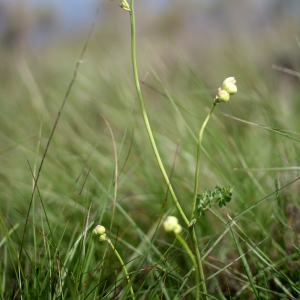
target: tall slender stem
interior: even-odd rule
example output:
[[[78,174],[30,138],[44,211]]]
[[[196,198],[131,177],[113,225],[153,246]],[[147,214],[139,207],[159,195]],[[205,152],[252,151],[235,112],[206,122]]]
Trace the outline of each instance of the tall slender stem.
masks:
[[[130,278],[126,267],[121,257],[115,247],[112,243],[110,239],[107,238],[106,240],[109,244],[119,260],[121,264],[125,274],[127,281],[130,286],[130,290],[131,294],[133,300],[135,300],[135,296],[132,286],[130,282]]]
[[[176,233],[176,237],[178,240],[183,246],[189,255],[192,261],[195,268],[196,278],[196,295],[195,299],[198,300],[199,300],[199,279],[200,273],[198,269],[198,266],[197,261],[194,255],[190,249],[186,242],[182,237],[181,235],[177,234]]]
[[[193,245],[196,259],[196,272],[199,274],[195,277],[197,278],[197,276],[200,280],[200,284],[201,291],[203,294],[203,299],[206,300],[207,298],[207,291],[206,286],[204,273],[202,264],[200,251],[198,247],[198,244],[195,230],[194,226],[190,228],[190,233],[192,240]],[[197,282],[197,286],[199,283],[199,282]]]
[[[213,103],[213,105],[210,111],[202,125],[200,131],[199,131],[197,147],[196,167],[195,170],[194,194],[193,198],[192,215],[193,213],[192,218],[193,218],[195,214],[196,204],[197,195],[198,191],[199,175],[200,156],[201,150],[202,141],[203,135],[204,130],[209,120],[216,105],[216,103]]]
[[[209,113],[203,123],[200,129],[198,137],[196,161],[194,190],[193,202],[192,211],[192,218],[194,218],[196,214],[196,203],[198,190],[199,176],[199,172],[200,158],[202,142],[204,130],[209,120],[216,105],[216,103],[213,103],[213,105]],[[192,240],[194,248],[196,258],[197,272],[199,272],[200,283],[201,285],[201,290],[203,294],[204,299],[207,299],[207,291],[206,287],[204,273],[201,258],[201,254],[198,245],[196,234],[195,232],[194,223],[192,223],[190,227],[190,233]]]
[[[160,169],[167,185],[171,195],[174,203],[178,211],[186,225],[188,227],[190,223],[182,209],[179,203],[169,179],[162,162],[154,139],[151,128],[146,111],[140,87],[137,68],[136,57],[136,40],[135,25],[134,4],[134,0],[130,0],[130,9],[131,31],[131,48],[132,62],[134,78],[137,94],[141,109],[144,121],[150,142]],[[194,225],[193,227],[189,228],[195,253],[196,253],[196,275],[197,287],[199,284],[199,278],[201,283],[201,291],[205,300],[207,299],[207,293],[200,253],[198,246]],[[199,162],[200,152],[201,151],[197,151],[197,162]],[[200,135],[200,142],[202,139],[203,131],[206,124],[205,124]],[[193,213],[196,205],[196,201],[193,205]],[[197,300],[199,296],[198,287],[197,288]],[[197,166],[197,181],[199,171]],[[198,186],[194,188],[197,192]],[[206,121],[206,123],[208,122],[209,116]],[[210,114],[212,113],[213,109],[212,109]],[[197,193],[193,193],[197,195]]]
[[[181,216],[187,226],[188,226],[189,222],[179,203],[172,186],[169,179],[162,162],[155,142],[151,128],[146,111],[141,91],[139,81],[137,68],[136,57],[136,38],[135,27],[134,4],[134,0],[130,0],[130,9],[131,31],[131,45],[132,63],[135,83],[137,94],[139,101],[144,121],[151,144],[158,164],[171,195],[178,212]]]

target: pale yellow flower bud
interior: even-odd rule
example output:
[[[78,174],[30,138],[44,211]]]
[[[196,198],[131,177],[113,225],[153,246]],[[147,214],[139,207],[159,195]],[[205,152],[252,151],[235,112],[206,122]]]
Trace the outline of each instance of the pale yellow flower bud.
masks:
[[[100,236],[104,234],[105,232],[105,227],[101,225],[98,225],[94,228],[93,233],[95,235]]]
[[[125,0],[121,0],[121,5],[119,6],[125,10],[130,11],[130,7],[127,1]]]
[[[236,81],[234,77],[229,77],[225,79],[222,85],[222,90],[224,90],[230,95],[232,95],[236,93],[237,91],[237,86],[235,85]],[[228,101],[227,99],[226,101]]]
[[[218,92],[216,98],[217,101],[220,102],[227,102],[230,98],[230,96],[228,92],[227,91],[220,88],[219,87]]]
[[[106,239],[106,234],[103,234],[99,236],[99,240],[100,242],[105,241],[106,241],[107,237]]]
[[[182,231],[182,227],[178,224],[178,220],[177,218],[173,216],[168,216],[163,224],[164,228],[166,232],[174,232],[174,233],[178,234]]]
[[[178,224],[177,225],[174,229],[174,233],[177,234],[179,234],[182,230],[182,226]]]

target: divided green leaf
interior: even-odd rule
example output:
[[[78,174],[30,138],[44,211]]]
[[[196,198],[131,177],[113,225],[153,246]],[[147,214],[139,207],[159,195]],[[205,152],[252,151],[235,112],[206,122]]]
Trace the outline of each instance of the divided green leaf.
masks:
[[[230,201],[231,200],[233,189],[234,191],[234,186],[231,186],[227,188],[222,188],[218,186],[216,186],[214,190],[207,190],[203,193],[197,195],[197,204],[198,216],[205,215],[205,210],[209,208],[213,205],[217,203],[220,208],[221,208],[226,205],[226,203]]]

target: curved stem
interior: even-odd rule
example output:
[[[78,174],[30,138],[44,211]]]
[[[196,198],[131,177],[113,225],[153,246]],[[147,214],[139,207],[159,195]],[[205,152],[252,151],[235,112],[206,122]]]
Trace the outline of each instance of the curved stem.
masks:
[[[158,164],[165,181],[167,185],[171,195],[174,203],[179,213],[187,226],[188,226],[189,222],[179,203],[172,186],[169,179],[162,162],[154,139],[151,127],[149,122],[144,103],[140,87],[138,76],[136,58],[136,38],[135,27],[134,4],[134,0],[130,0],[130,9],[131,31],[131,48],[132,62],[134,78],[137,94],[141,109],[144,121],[150,141],[152,147]]]
[[[197,148],[196,167],[195,172],[195,176],[194,181],[195,179],[194,188],[193,204],[192,209],[192,218],[195,216],[196,202],[198,190],[199,176],[199,171],[200,157],[201,149],[203,134],[205,128],[209,120],[216,105],[216,103],[213,103],[213,105],[210,111],[202,125],[202,126],[199,132],[198,139]]]
[[[190,223],[182,209],[178,201],[162,162],[155,142],[151,128],[146,111],[140,87],[138,76],[137,66],[136,59],[136,40],[135,25],[134,4],[134,0],[130,0],[130,10],[131,32],[131,49],[133,72],[134,78],[137,94],[141,109],[148,136],[161,172],[167,185],[171,195],[174,203],[179,213],[187,226],[189,226]],[[198,289],[200,279],[201,284],[200,286],[204,296],[204,299],[207,299],[207,294],[200,254],[198,247],[196,235],[194,225],[190,229],[190,233],[192,237],[193,246],[196,254],[196,262],[194,259],[193,263],[195,264],[197,274],[196,275],[196,288]],[[214,108],[215,103],[209,115],[202,126],[199,136],[200,146],[198,141],[198,149],[200,148],[203,132],[205,127]],[[199,149],[197,152],[197,168],[196,172],[197,176],[197,185],[194,194],[195,194],[194,199],[196,199],[198,187],[199,160],[200,154]],[[193,214],[196,205],[196,201],[194,201],[193,206]]]
[[[130,286],[130,290],[131,294],[133,300],[135,300],[135,296],[132,286],[130,282],[130,278],[126,267],[121,257],[115,247],[112,243],[110,239],[106,238],[108,239],[106,239],[109,244],[119,260],[121,264],[123,269],[126,276],[127,281]]]

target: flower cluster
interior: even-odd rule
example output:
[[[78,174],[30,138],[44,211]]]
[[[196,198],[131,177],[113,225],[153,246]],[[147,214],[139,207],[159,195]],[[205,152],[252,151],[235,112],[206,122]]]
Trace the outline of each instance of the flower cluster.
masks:
[[[225,79],[222,85],[223,86],[219,88],[216,96],[215,97],[214,102],[217,103],[222,102],[226,102],[230,99],[230,95],[232,95],[236,93],[237,91],[237,86],[235,85],[236,81],[234,77],[229,77]]]
[[[163,224],[163,226],[166,232],[174,232],[175,234],[179,234],[182,230],[181,224],[180,226],[178,223],[178,219],[176,217],[172,216],[168,216]]]
[[[93,232],[94,235],[99,236],[99,241],[106,241],[107,237],[106,239],[105,228],[105,227],[101,225],[97,225],[94,229]]]

